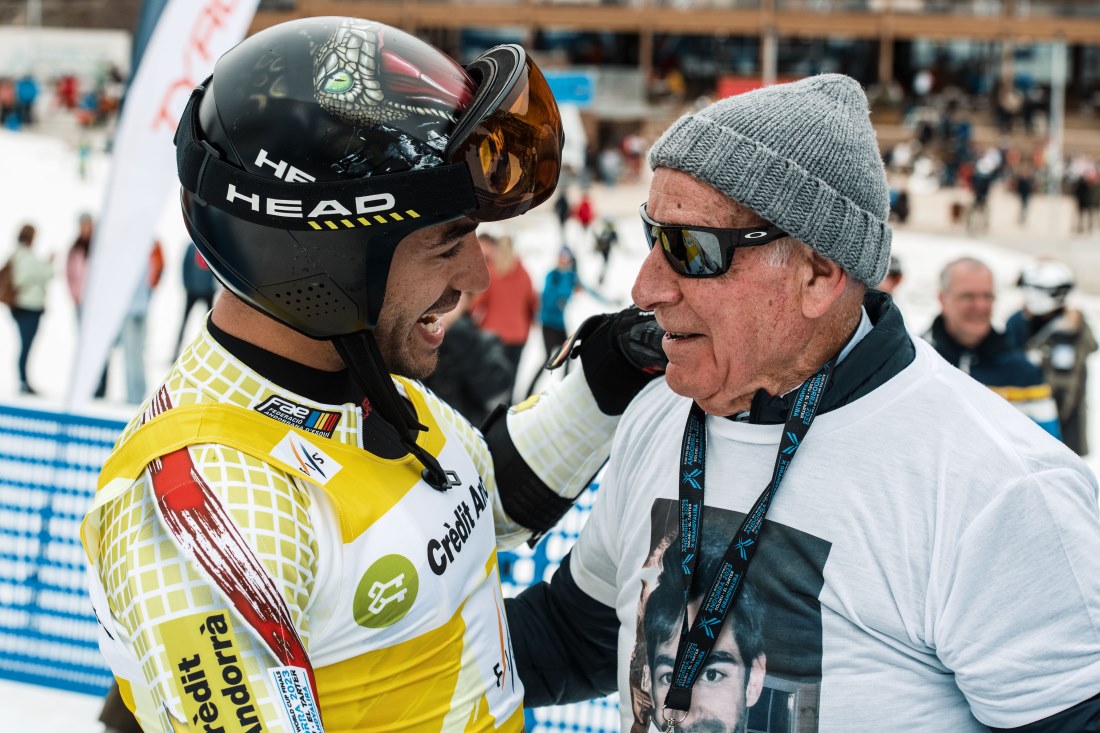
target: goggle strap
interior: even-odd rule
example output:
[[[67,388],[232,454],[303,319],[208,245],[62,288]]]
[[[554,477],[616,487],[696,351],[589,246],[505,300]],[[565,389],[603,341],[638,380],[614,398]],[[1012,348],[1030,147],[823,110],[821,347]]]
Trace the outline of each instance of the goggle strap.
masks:
[[[478,205],[469,171],[464,162],[368,178],[323,182],[288,182],[256,175],[226,162],[218,151],[197,136],[197,103],[202,93],[193,93],[176,132],[178,172],[182,186],[199,200],[244,221],[287,230],[310,231],[367,227],[393,221],[423,220],[422,226],[445,218],[475,211]],[[367,207],[367,211],[358,211],[357,198],[378,197],[383,202],[392,197],[392,205],[385,208]],[[328,213],[309,216],[319,209]]]

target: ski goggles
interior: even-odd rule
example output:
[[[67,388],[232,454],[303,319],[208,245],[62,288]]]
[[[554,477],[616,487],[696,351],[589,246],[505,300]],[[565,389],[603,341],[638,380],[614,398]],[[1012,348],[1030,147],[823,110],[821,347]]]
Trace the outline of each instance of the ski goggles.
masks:
[[[544,76],[521,46],[506,44],[492,48],[465,68],[478,85],[477,92],[452,133],[444,158],[451,163],[464,162],[470,174],[478,207],[472,216],[481,221],[496,221],[515,217],[544,202],[555,190],[559,175],[564,134],[558,108]]]
[[[646,204],[642,203],[639,211],[648,245],[650,249],[659,244],[664,253],[665,259],[676,273],[689,278],[704,278],[717,276],[729,271],[736,249],[769,244],[790,235],[774,225],[744,228],[718,228],[661,224],[650,219],[646,212]]]
[[[203,203],[208,203],[245,221],[286,230],[340,230],[354,227],[357,220],[347,212],[359,213],[377,202],[392,204],[396,201],[416,211],[415,221],[406,221],[402,229],[418,228],[465,215],[478,221],[497,221],[518,216],[546,201],[555,190],[560,171],[564,135],[559,110],[544,76],[520,45],[508,44],[489,49],[466,69],[479,86],[451,133],[442,165],[354,179],[303,183],[254,174],[231,164],[199,134],[199,104],[210,79],[194,90],[180,121],[176,136],[178,172],[184,189]],[[295,211],[323,212],[312,216],[288,216],[283,209],[291,202]]]

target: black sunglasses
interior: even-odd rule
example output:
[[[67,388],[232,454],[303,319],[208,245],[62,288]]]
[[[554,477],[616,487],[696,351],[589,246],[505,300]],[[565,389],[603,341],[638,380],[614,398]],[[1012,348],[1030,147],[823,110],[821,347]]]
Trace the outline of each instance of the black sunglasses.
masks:
[[[646,203],[639,208],[648,245],[650,249],[659,241],[667,261],[674,271],[686,277],[697,278],[714,277],[729,271],[736,248],[763,245],[785,238],[788,234],[774,225],[744,228],[717,228],[660,224],[650,219],[646,212]]]

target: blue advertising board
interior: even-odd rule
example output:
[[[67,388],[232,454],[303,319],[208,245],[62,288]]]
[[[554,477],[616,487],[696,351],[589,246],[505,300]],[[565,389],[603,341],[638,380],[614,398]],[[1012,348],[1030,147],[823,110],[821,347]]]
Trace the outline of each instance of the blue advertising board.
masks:
[[[594,73],[590,72],[570,70],[546,70],[544,74],[556,101],[560,104],[574,104],[582,108],[589,107],[593,102],[595,95],[596,79]]]

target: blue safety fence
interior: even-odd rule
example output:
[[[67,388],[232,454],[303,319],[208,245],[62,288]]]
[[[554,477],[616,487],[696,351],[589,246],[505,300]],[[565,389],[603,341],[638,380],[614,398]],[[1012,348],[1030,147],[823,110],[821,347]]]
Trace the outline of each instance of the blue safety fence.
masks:
[[[122,421],[0,404],[0,678],[93,695],[104,695],[113,679],[98,649],[98,625],[85,590],[86,559],[79,538],[79,525],[94,496],[98,472],[126,423]],[[588,491],[565,519],[534,548],[500,554],[500,564],[505,595],[513,595],[534,582],[548,580],[576,539],[590,509],[595,491]],[[600,701],[526,711],[528,733],[552,731],[600,733],[618,730],[618,706],[613,697]]]
[[[112,679],[97,646],[97,623],[85,590],[85,558],[79,539],[79,526],[94,493],[98,472],[125,424],[118,421],[0,405],[0,677],[90,694],[103,694]]]

